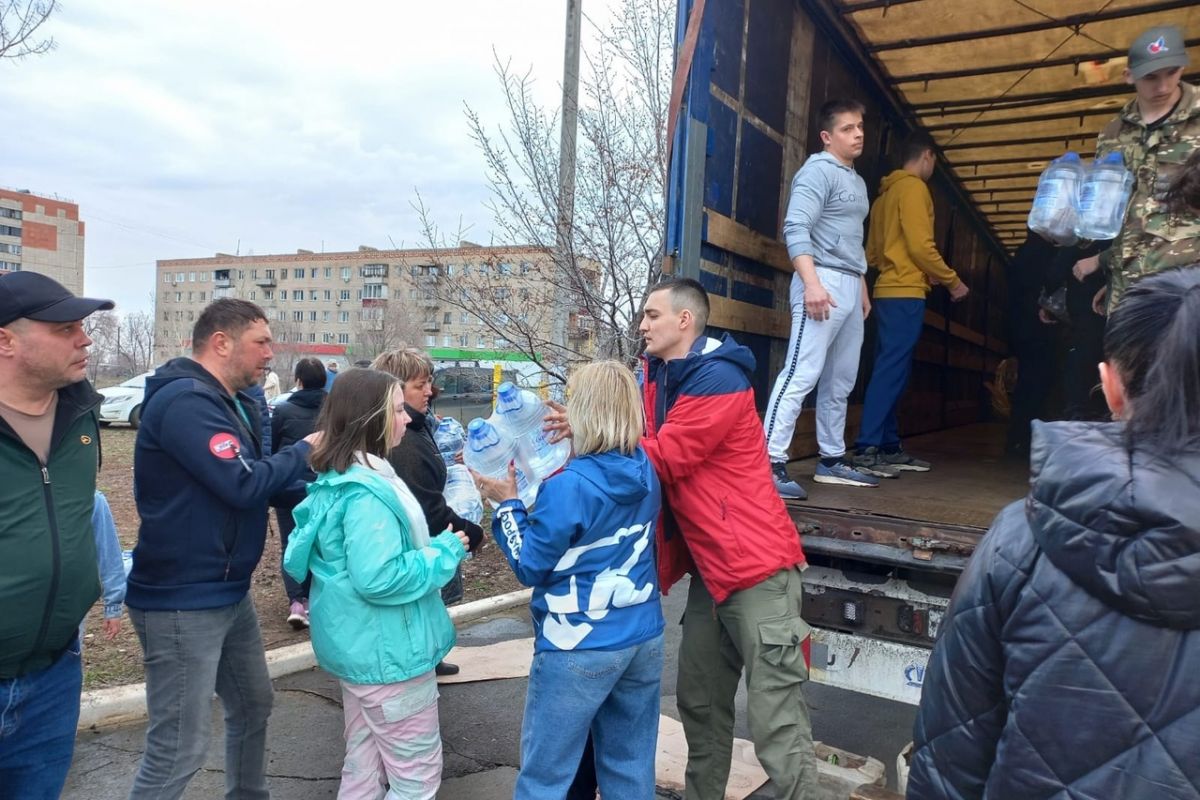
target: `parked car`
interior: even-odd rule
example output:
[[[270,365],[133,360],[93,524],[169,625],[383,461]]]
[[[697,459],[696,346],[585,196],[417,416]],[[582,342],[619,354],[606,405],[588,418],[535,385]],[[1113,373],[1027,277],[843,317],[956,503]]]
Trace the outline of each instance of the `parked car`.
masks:
[[[115,386],[99,389],[98,392],[104,397],[100,410],[100,424],[104,426],[115,423],[126,424],[135,429],[139,427],[146,380],[154,371],[150,371],[131,378]]]
[[[432,379],[438,392],[433,404],[434,411],[440,416],[452,416],[466,426],[474,417],[489,417],[493,407],[492,387],[493,373],[492,368],[464,366],[437,368]],[[518,378],[513,371],[504,371],[501,380],[514,381]]]
[[[287,392],[282,392],[273,399],[268,402],[268,412],[273,415],[274,411],[281,405],[287,402],[289,398],[293,395],[294,391],[285,391]]]

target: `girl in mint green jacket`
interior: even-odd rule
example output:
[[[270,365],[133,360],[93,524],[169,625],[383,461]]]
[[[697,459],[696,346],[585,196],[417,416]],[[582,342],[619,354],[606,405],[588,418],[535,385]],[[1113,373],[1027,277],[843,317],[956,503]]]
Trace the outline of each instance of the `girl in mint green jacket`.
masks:
[[[442,758],[434,668],[455,643],[455,631],[438,593],[464,558],[468,541],[465,533],[446,531],[431,539],[419,504],[388,463],[385,455],[400,441],[408,421],[398,380],[375,370],[352,369],[339,376],[325,402],[316,428],[323,434],[310,457],[318,478],[294,513],[297,526],[289,538],[283,566],[299,582],[312,573],[310,620],[312,643],[319,665],[341,680],[347,745],[338,800],[378,800],[390,784],[389,800],[433,800],[440,785]]]

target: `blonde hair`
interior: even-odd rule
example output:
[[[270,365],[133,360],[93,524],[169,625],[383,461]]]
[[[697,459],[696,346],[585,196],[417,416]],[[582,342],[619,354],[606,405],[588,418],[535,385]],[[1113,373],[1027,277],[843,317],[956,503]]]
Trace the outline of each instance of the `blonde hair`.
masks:
[[[417,348],[403,345],[380,354],[372,363],[371,368],[389,373],[398,379],[403,387],[407,382],[433,376],[434,366],[431,358],[423,351]]]
[[[587,365],[577,370],[568,381],[568,415],[573,433],[574,451],[579,455],[617,450],[624,454],[632,454],[638,446],[645,427],[641,393],[631,370],[616,360],[604,360]]]

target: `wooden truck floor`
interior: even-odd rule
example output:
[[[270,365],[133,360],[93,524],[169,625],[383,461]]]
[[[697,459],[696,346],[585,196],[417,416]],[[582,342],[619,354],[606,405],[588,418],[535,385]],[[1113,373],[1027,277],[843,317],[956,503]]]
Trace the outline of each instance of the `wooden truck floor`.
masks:
[[[986,529],[1004,506],[1027,494],[1029,473],[1027,462],[1003,456],[1005,426],[997,423],[979,423],[912,437],[905,440],[906,450],[932,464],[931,472],[903,472],[899,478],[881,480],[879,488],[859,488],[818,484],[811,479],[818,459],[810,458],[792,462],[788,471],[809,493],[808,501],[787,503],[795,516],[804,509],[831,509],[856,515],[878,515],[934,525],[965,526]]]

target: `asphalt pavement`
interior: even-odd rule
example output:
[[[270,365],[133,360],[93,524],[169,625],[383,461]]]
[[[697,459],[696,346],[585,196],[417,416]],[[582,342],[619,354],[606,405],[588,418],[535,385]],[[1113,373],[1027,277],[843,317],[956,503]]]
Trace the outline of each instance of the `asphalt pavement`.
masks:
[[[519,761],[520,730],[527,679],[513,679],[441,686],[440,711],[445,760],[441,800],[497,800],[510,797]],[[336,680],[318,669],[278,678],[268,741],[268,771],[272,796],[278,800],[316,800],[336,797],[343,754],[341,699]],[[894,785],[895,758],[911,737],[914,707],[810,683],[806,688],[816,740],[882,761],[888,767],[889,785]],[[81,733],[63,800],[126,800],[143,748],[145,725]],[[462,626],[458,634],[461,647],[532,636],[527,609],[523,607]],[[687,587],[681,584],[663,601],[667,625],[667,657],[664,663],[662,713],[677,719],[674,691],[681,618]],[[208,800],[224,795],[223,734],[219,702],[214,701],[213,735],[205,767],[191,781],[185,800]],[[738,695],[737,736],[747,738],[744,686]],[[753,800],[772,798],[769,788],[753,795]]]

